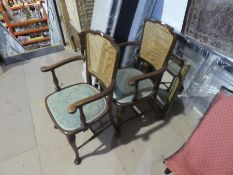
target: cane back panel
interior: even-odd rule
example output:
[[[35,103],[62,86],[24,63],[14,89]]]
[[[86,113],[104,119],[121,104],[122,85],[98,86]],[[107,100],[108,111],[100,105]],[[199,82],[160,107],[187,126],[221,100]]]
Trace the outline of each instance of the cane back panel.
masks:
[[[97,34],[93,33],[87,33],[86,36],[86,48],[87,54],[86,52],[87,60],[87,68],[88,72],[89,72],[95,76],[104,83],[104,84],[107,88],[111,83],[112,78],[114,71],[114,67],[116,63],[118,50],[113,45],[110,40]]]
[[[174,35],[169,30],[166,26],[161,24],[157,22],[150,21],[146,21],[145,24],[144,28],[142,41],[139,56],[146,61],[152,65],[153,65],[156,70],[161,69],[166,60],[168,56],[170,48],[172,45],[174,39]]]

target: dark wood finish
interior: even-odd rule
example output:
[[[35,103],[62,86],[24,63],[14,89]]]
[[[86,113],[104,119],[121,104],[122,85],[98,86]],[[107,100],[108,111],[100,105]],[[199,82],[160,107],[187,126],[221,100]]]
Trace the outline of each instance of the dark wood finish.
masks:
[[[164,67],[159,70],[158,70],[148,73],[141,75],[136,76],[129,79],[129,85],[133,86],[140,81],[151,78],[154,78],[161,77],[161,73],[162,75],[165,71],[166,69],[167,71],[167,66],[164,66]]]
[[[171,173],[171,170],[167,168],[166,168],[164,172],[166,175]]]
[[[179,82],[170,101],[169,102],[168,98],[164,105],[160,105],[158,101],[157,102],[159,111],[163,114],[164,117],[168,114],[171,108],[173,103],[177,96],[182,86],[183,80],[188,71],[189,67],[190,66],[185,64],[183,59],[176,55],[172,55],[170,58],[170,60],[171,60],[179,66],[180,68],[178,75],[174,75],[172,72],[167,69],[166,71],[170,73],[173,77],[172,81],[170,82],[161,82],[161,84],[165,84],[163,85],[170,84],[167,87],[167,92],[170,92],[171,88],[172,88],[173,84],[177,78],[179,81]],[[181,72],[184,66],[187,66],[187,71],[182,76]]]
[[[165,60],[163,66],[160,70],[154,70],[156,69],[152,65],[142,58],[138,56],[138,58],[137,62],[135,66],[133,64],[132,66],[137,69],[140,69],[140,65],[145,65],[149,68],[147,72],[145,74],[133,77],[130,78],[128,84],[135,87],[135,93],[132,102],[127,103],[123,103],[116,101],[118,100],[113,100],[117,107],[118,108],[117,113],[118,128],[119,128],[118,134],[120,137],[121,133],[120,132],[122,124],[123,123],[130,120],[127,120],[123,120],[121,114],[122,116],[122,111],[124,107],[129,106],[133,109],[133,105],[134,107],[138,102],[139,104],[141,100],[152,101],[154,102],[154,106],[155,108],[156,102],[157,94],[160,82],[163,74],[167,68],[167,64],[173,48],[175,44],[176,40],[176,36],[173,31],[173,28],[165,24],[161,24],[161,22],[157,20],[145,20],[143,27],[143,33],[144,33],[145,26],[146,22],[149,22],[158,23],[165,26],[174,37],[174,39],[169,49],[169,51]],[[138,90],[138,86],[139,82],[144,80],[146,79],[150,79],[153,81],[154,85],[153,92],[146,97],[144,98],[138,99],[138,94],[139,94]],[[129,42],[119,43],[118,46],[123,47],[132,45],[137,46],[139,51],[141,49],[142,39],[138,42],[132,41]],[[139,114],[136,111],[136,116],[135,116],[129,119],[131,120],[140,116],[145,113],[144,112]],[[141,38],[143,38],[143,34],[142,36]],[[152,108],[154,110],[155,112],[154,108]]]
[[[68,109],[69,113],[73,114],[74,113],[75,113],[78,108],[80,108],[85,105],[89,103],[100,99],[106,96],[111,92],[112,92],[113,89],[115,85],[115,81],[113,81],[111,85],[109,85],[111,86],[105,89],[101,92],[100,93],[86,98],[74,103],[70,105]]]
[[[85,59],[85,57],[81,55],[80,56],[76,56],[72,57],[69,58],[56,63],[52,65],[46,66],[41,67],[40,69],[42,72],[46,72],[51,71],[68,63],[75,61],[82,60],[84,61]]]
[[[67,139],[72,148],[75,153],[75,158],[74,163],[75,165],[79,165],[81,163],[81,159],[80,159],[78,151],[75,140],[76,140],[76,136],[74,135],[67,135]]]
[[[127,42],[119,43],[118,46],[120,47],[124,47],[130,45],[135,45],[140,46],[140,42],[129,41],[131,42]]]
[[[51,70],[52,75],[54,84],[55,85],[55,89],[56,91],[60,91],[61,89],[60,85],[59,87],[59,82],[56,75],[54,70]]]
[[[55,73],[55,69],[73,61],[83,60],[87,59],[85,53],[87,47],[86,46],[85,38],[87,33],[91,33],[95,35],[99,35],[110,41],[117,53],[116,58],[112,79],[110,86],[108,86],[103,83],[96,77],[95,77],[100,83],[102,91],[97,94],[74,103],[69,105],[67,112],[74,113],[79,109],[80,115],[81,127],[74,130],[68,131],[63,129],[55,120],[47,104],[47,98],[52,95],[57,92],[55,92],[46,97],[45,102],[46,100],[46,107],[51,119],[54,123],[55,127],[60,130],[64,134],[65,134],[75,154],[75,159],[74,163],[77,165],[81,163],[81,159],[79,156],[78,150],[89,142],[94,139],[107,128],[112,125],[116,129],[118,129],[113,119],[112,112],[112,107],[113,91],[115,83],[117,68],[118,63],[119,59],[119,49],[117,45],[113,41],[110,37],[102,33],[89,30],[84,32],[80,40],[81,46],[86,49],[83,51],[83,55],[78,56],[69,58],[49,66],[45,66],[41,67],[41,72],[46,72],[51,71],[54,76],[52,77],[56,77]],[[83,111],[83,106],[104,97],[106,97],[108,104],[108,108],[106,112],[102,115],[97,118],[87,122],[85,115]],[[83,143],[78,147],[76,146],[75,139],[75,134],[88,130],[89,129],[93,132],[93,136]],[[108,112],[110,120],[103,127],[97,131],[93,131],[92,125],[100,121]],[[89,77],[87,84],[91,84],[91,77],[94,76],[88,70],[88,65],[87,68],[87,77]],[[58,87],[58,80],[54,82],[57,89],[61,91],[66,88],[73,86],[73,85],[63,88]],[[83,84],[82,82],[78,84]]]

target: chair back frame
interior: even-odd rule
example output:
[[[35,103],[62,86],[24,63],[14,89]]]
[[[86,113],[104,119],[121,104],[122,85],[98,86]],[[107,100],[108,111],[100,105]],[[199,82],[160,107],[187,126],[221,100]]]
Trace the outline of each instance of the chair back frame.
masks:
[[[116,78],[117,69],[119,62],[120,51],[118,46],[113,41],[109,36],[101,32],[97,31],[87,30],[88,31],[81,32],[79,35],[80,39],[81,53],[86,56],[86,74],[87,82],[88,84],[92,84],[92,77],[94,77],[96,78],[98,83],[99,83],[100,87],[101,90],[106,89],[106,88],[111,85],[106,85],[98,76],[92,73],[91,72],[89,69],[87,57],[87,51],[88,43],[86,42],[87,38],[87,34],[89,33],[95,35],[100,35],[106,39],[112,46],[115,49],[116,55],[115,63],[112,64],[116,65],[113,70],[112,76],[112,80],[115,80]]]
[[[156,69],[156,67],[145,58],[144,59],[141,55],[141,49],[143,48],[141,48],[143,40],[145,35],[145,30],[147,22],[148,23],[158,24],[162,26],[163,27],[168,30],[168,31],[173,37],[172,43],[171,44],[169,48],[167,53],[166,58],[165,58],[162,66],[166,65],[168,61],[174,47],[176,42],[176,36],[174,32],[172,27],[166,24],[162,24],[161,21],[152,19],[146,19],[143,25],[142,38],[141,38],[138,50],[139,50],[137,64],[138,65],[140,61],[146,63],[154,68],[155,71]]]
[[[187,73],[189,69],[190,65],[186,64],[185,64],[184,60],[175,55],[173,55],[170,57],[172,61],[179,65],[180,69],[180,70],[177,76],[175,76],[171,82],[171,84],[167,90],[169,93],[169,94],[168,98],[163,106],[162,108],[161,106],[161,111],[166,117],[166,115],[169,111],[179,91],[185,76]],[[158,106],[160,106],[159,103]],[[169,73],[169,70],[168,71]]]

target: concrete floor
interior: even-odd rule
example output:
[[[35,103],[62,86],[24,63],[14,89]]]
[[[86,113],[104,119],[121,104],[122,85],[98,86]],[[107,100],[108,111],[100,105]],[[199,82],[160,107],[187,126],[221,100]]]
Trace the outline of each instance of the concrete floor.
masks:
[[[46,110],[44,102],[44,98],[54,90],[51,73],[40,73],[40,66],[51,64],[75,54],[74,52],[65,51],[45,56],[5,67],[4,73],[0,75],[0,114],[1,119],[0,126],[0,175],[75,175],[79,174],[92,175],[156,175],[163,174],[165,167],[162,162],[168,156],[175,152],[186,140],[198,122],[198,118],[195,113],[183,114],[181,106],[176,103],[167,121],[157,121],[155,118],[156,114],[150,113],[143,117],[132,121],[123,126],[122,135],[121,139],[114,138],[114,131],[112,127],[108,129],[96,139],[85,146],[79,151],[83,159],[81,165],[77,166],[73,165],[74,154],[65,137],[62,133],[53,128],[53,124]],[[62,87],[75,83],[83,81],[81,76],[82,62],[75,62],[58,69],[57,72]],[[79,144],[91,135],[90,131],[77,135],[77,144]],[[124,115],[129,115],[130,111],[126,111]]]

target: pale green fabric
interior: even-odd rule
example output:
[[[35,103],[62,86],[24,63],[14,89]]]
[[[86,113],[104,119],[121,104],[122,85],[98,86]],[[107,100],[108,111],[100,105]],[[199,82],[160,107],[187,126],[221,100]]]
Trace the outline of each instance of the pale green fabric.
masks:
[[[70,114],[68,111],[68,106],[73,103],[77,101],[81,100],[85,98],[96,94],[100,92],[92,86],[91,86],[87,84],[79,84],[67,88],[55,93],[48,97],[47,102],[47,104],[53,116],[53,117],[59,126],[65,130],[70,131],[79,128],[81,124],[80,121],[80,113],[79,109],[75,114]],[[106,100],[106,98],[101,98],[101,99],[83,106],[83,110],[86,117],[87,122],[92,120],[107,111],[108,107]]]
[[[128,84],[129,78],[139,75],[140,75],[144,74],[140,71],[136,69],[132,68],[125,68],[123,69],[119,69],[117,73],[116,84],[114,91],[114,99],[121,103],[125,103],[132,102],[135,92],[135,87]],[[139,92],[138,97],[138,99],[146,97],[152,93],[153,89],[153,82],[149,79],[145,79],[147,80],[140,81],[138,87]]]
[[[169,61],[168,66],[168,68],[167,69],[172,72],[173,75],[176,76],[179,74],[181,67],[179,65],[172,61]]]
[[[169,97],[169,92],[167,90],[163,89],[159,89],[158,91],[157,98],[159,102],[163,105],[165,104]]]

